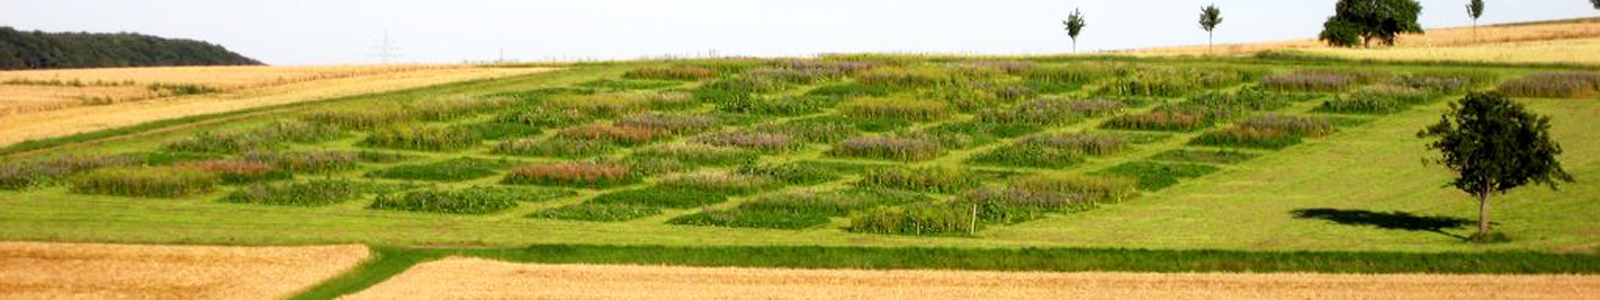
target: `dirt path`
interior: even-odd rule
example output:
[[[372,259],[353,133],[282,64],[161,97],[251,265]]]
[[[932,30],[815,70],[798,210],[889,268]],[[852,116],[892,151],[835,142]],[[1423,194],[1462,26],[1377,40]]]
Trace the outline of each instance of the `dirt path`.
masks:
[[[345,271],[366,259],[370,252],[363,246],[255,247],[126,245],[17,242],[0,242],[0,299],[272,299],[285,298]]]
[[[518,264],[467,258],[453,258],[421,264],[379,285],[342,299],[1161,299],[1448,299],[1471,298],[1540,299],[1581,299],[1600,294],[1600,276],[1396,275],[1072,273],[937,271],[793,270],[783,269],[671,267],[655,266],[573,265]]]

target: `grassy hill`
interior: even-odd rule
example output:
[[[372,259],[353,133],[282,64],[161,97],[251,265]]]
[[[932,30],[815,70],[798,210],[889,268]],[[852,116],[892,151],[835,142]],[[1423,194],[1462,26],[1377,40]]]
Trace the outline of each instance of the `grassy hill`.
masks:
[[[1568,150],[1561,160],[1580,181],[1557,191],[1529,188],[1512,194],[1496,205],[1498,228],[1516,238],[1511,244],[1477,245],[1460,242],[1473,215],[1467,196],[1443,187],[1447,171],[1419,163],[1427,154],[1413,134],[1444,111],[1444,102],[1470,90],[1503,89],[1529,95],[1528,82],[1585,76],[1551,72],[1589,72],[1512,66],[1373,64],[1324,60],[1315,66],[1274,59],[1146,59],[1059,57],[985,58],[849,55],[810,60],[731,59],[583,64],[559,72],[339,99],[231,119],[225,123],[144,133],[135,138],[89,142],[63,138],[60,146],[0,163],[0,238],[26,240],[230,244],[362,243],[397,246],[518,246],[532,244],[1052,247],[1263,250],[1473,252],[1494,250],[1587,251],[1596,245],[1597,187],[1585,179],[1599,172],[1591,121],[1600,111],[1592,90],[1558,91],[1518,100],[1555,119],[1555,137]]]

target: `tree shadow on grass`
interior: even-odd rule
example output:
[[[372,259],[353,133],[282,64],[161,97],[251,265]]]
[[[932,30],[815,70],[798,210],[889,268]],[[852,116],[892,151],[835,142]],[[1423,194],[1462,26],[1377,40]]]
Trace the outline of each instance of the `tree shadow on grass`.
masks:
[[[1360,226],[1374,226],[1382,229],[1432,232],[1467,241],[1468,237],[1446,232],[1443,230],[1464,228],[1475,223],[1474,220],[1462,218],[1442,216],[1421,216],[1406,212],[1397,211],[1391,212],[1376,212],[1364,210],[1348,210],[1329,208],[1312,208],[1291,211],[1296,218],[1309,219],[1321,219],[1343,225]]]

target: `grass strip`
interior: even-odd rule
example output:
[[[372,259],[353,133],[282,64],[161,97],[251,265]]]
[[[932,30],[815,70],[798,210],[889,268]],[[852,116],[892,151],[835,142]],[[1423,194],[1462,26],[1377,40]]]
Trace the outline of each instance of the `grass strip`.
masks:
[[[342,296],[359,292],[384,281],[409,269],[416,264],[441,258],[436,252],[428,251],[418,251],[406,249],[385,247],[372,247],[372,257],[361,264],[338,276],[323,282],[289,299],[294,300],[312,300],[335,299]]]

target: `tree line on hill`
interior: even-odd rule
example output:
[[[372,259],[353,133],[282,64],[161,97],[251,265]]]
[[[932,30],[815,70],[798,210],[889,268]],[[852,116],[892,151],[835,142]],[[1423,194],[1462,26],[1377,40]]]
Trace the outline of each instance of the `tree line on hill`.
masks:
[[[0,27],[0,70],[78,68],[164,66],[262,65],[259,61],[230,51],[221,46],[201,41],[182,39],[171,39],[133,33],[49,33],[38,31],[20,31],[10,27]]]

